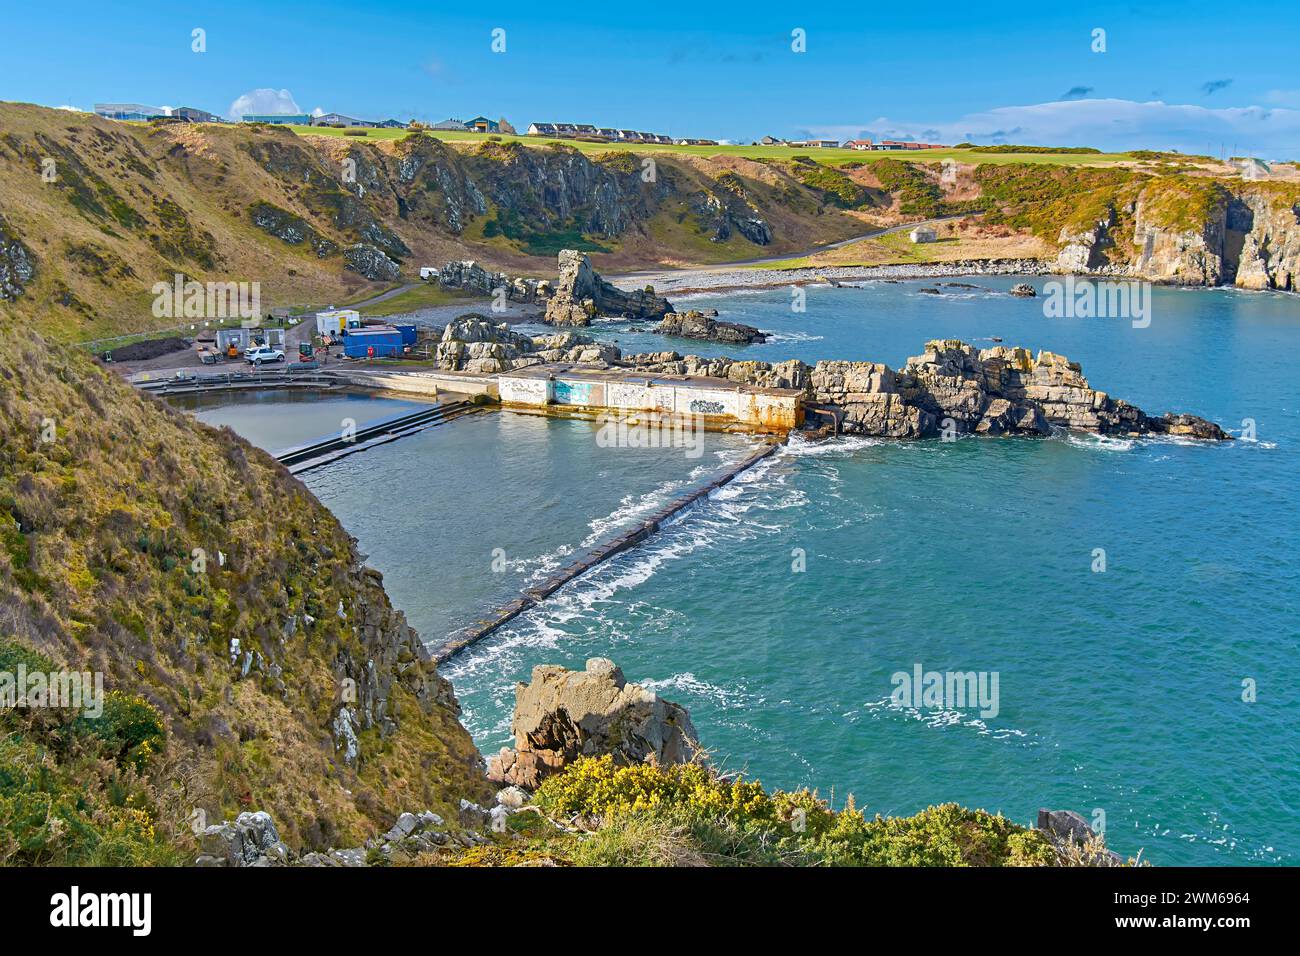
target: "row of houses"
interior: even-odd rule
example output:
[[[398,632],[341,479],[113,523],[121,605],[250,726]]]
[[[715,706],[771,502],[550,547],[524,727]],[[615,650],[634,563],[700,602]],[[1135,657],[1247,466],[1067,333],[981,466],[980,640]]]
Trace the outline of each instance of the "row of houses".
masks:
[[[621,143],[702,146],[718,146],[717,140],[694,138],[673,138],[665,135],[622,129],[596,127],[590,124],[531,123],[527,131],[530,136],[587,139]],[[189,107],[157,107],[140,104],[95,104],[95,114],[108,119],[144,121],[165,118],[178,119],[187,122],[226,122],[223,118],[205,111]],[[272,114],[246,114],[240,119],[244,122],[348,128],[409,128],[411,124],[392,119],[373,122],[334,112],[319,115],[282,113]],[[845,148],[860,151],[889,151],[947,149],[945,145],[908,141],[856,139],[843,142],[833,139],[785,140],[765,135],[757,144],[787,146],[801,148]],[[493,120],[485,116],[478,116],[466,121],[452,118],[425,126],[436,131],[459,131],[516,134],[515,128],[504,118]]]
[[[528,135],[561,138],[581,138],[624,143],[678,145],[717,145],[716,141],[708,140],[675,140],[667,135],[611,128],[599,128],[589,124],[547,123],[532,123],[528,128]]]
[[[872,139],[856,139],[843,142],[833,139],[784,140],[770,136],[764,136],[757,145],[780,145],[801,148],[844,148],[860,151],[948,149],[946,145],[904,141],[883,140],[875,143]]]

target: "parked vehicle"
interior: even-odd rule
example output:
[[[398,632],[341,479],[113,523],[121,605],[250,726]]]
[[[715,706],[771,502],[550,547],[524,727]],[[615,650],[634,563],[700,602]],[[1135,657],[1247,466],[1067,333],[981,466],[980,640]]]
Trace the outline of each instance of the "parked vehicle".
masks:
[[[285,354],[282,350],[264,346],[254,346],[245,351],[244,356],[246,361],[255,366],[259,366],[265,363],[281,362],[285,360]]]

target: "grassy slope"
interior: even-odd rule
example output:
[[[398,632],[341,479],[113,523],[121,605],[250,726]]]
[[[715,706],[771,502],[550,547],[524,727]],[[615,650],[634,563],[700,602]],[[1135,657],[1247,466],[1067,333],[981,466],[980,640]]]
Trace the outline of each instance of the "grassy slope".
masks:
[[[408,148],[407,131],[369,131],[367,137],[345,137],[335,130],[206,125],[113,123],[96,117],[15,104],[0,104],[0,212],[37,259],[37,278],[17,307],[54,339],[91,340],[186,325],[151,315],[152,285],[179,272],[202,281],[257,281],[264,311],[279,307],[301,310],[369,298],[386,287],[346,270],[339,254],[318,259],[307,243],[292,246],[252,226],[249,208],[260,201],[292,213],[339,246],[357,241],[357,235],[335,225],[317,187],[304,187],[303,169],[331,178],[348,150],[393,172],[393,151]],[[887,225],[983,204],[989,221],[1041,240],[1050,256],[1062,225],[1083,226],[1107,208],[1122,207],[1152,171],[1169,171],[1168,162],[1117,155],[935,151],[907,154],[759,147],[639,147],[636,157],[608,144],[567,142],[563,147],[609,163],[621,153],[637,165],[642,153],[659,157],[662,174],[675,185],[618,237],[570,235],[554,222],[517,240],[484,231],[501,213],[493,205],[486,215],[467,214],[462,234],[454,235],[432,215],[442,191],[420,192],[426,203],[413,215],[402,213],[387,188],[368,191],[362,202],[411,248],[404,270],[457,258],[474,258],[515,275],[553,275],[555,243],[608,250],[592,254],[596,268],[612,272],[791,255]],[[704,189],[741,194],[771,224],[774,242],[762,248],[737,235],[716,243],[703,231],[687,198]],[[525,143],[531,156],[553,149],[539,138],[505,137],[493,144],[482,134],[437,134],[433,140],[447,145],[451,164],[474,174],[513,175],[500,162],[511,143]],[[1154,206],[1174,224],[1195,215],[1206,180],[1181,172],[1160,178],[1183,188],[1168,190],[1171,200]],[[918,253],[877,242],[806,260],[812,264],[907,261],[949,250]],[[939,162],[947,157],[980,165],[962,165],[957,188],[940,185]],[[249,151],[272,149],[286,159],[285,169],[270,173]],[[57,182],[42,183],[39,174],[43,157],[56,160]],[[982,243],[966,243],[960,255],[987,255]]]
[[[483,796],[473,743],[456,718],[445,682],[411,656],[404,623],[394,614],[376,580],[355,568],[351,540],[331,515],[278,464],[228,431],[215,431],[131,389],[78,352],[46,344],[6,318],[0,330],[0,640],[38,651],[64,666],[103,671],[106,688],[140,696],[161,714],[170,742],[144,769],[151,782],[121,791],[162,794],[143,806],[154,828],[185,844],[187,815],[197,806],[215,820],[252,808],[270,810],[287,841],[296,846],[355,843],[407,809],[431,806],[451,815],[460,796]],[[382,738],[378,726],[360,732],[362,760],[358,770],[343,765],[329,731],[343,675],[361,679],[373,659],[380,683],[392,682],[386,712],[396,722]],[[32,754],[0,753],[0,830],[17,827],[14,808],[41,802],[39,775],[17,773]],[[49,851],[56,834],[28,821],[28,862]],[[247,677],[231,661],[231,640],[258,656]],[[194,548],[206,551],[206,569],[193,569]],[[54,429],[53,442],[41,441],[46,422]]]

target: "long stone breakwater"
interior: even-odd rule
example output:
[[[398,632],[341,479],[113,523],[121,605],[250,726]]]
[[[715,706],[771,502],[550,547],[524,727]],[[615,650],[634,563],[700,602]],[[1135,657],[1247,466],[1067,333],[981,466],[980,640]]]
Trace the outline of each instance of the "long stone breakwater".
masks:
[[[647,539],[659,531],[666,522],[696,502],[729,483],[742,473],[775,453],[783,443],[775,441],[767,444],[705,483],[695,487],[654,512],[632,528],[614,534],[540,584],[526,589],[519,597],[500,607],[493,614],[454,634],[434,652],[434,660],[440,665],[468,648],[478,643],[524,612],[536,606],[577,577]]]

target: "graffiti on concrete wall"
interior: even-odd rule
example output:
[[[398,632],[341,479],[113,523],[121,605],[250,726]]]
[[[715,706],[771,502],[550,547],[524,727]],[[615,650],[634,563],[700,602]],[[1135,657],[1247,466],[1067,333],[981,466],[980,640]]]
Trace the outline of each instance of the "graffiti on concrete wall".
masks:
[[[585,405],[591,403],[592,383],[586,382],[570,382],[557,380],[554,385],[554,401],[561,404],[570,404]]]
[[[693,414],[712,415],[721,415],[725,413],[725,409],[723,403],[699,399],[690,401],[689,409]]]
[[[533,404],[545,404],[547,399],[547,383],[539,379],[517,379],[503,378],[500,382],[500,393],[503,401]]]

